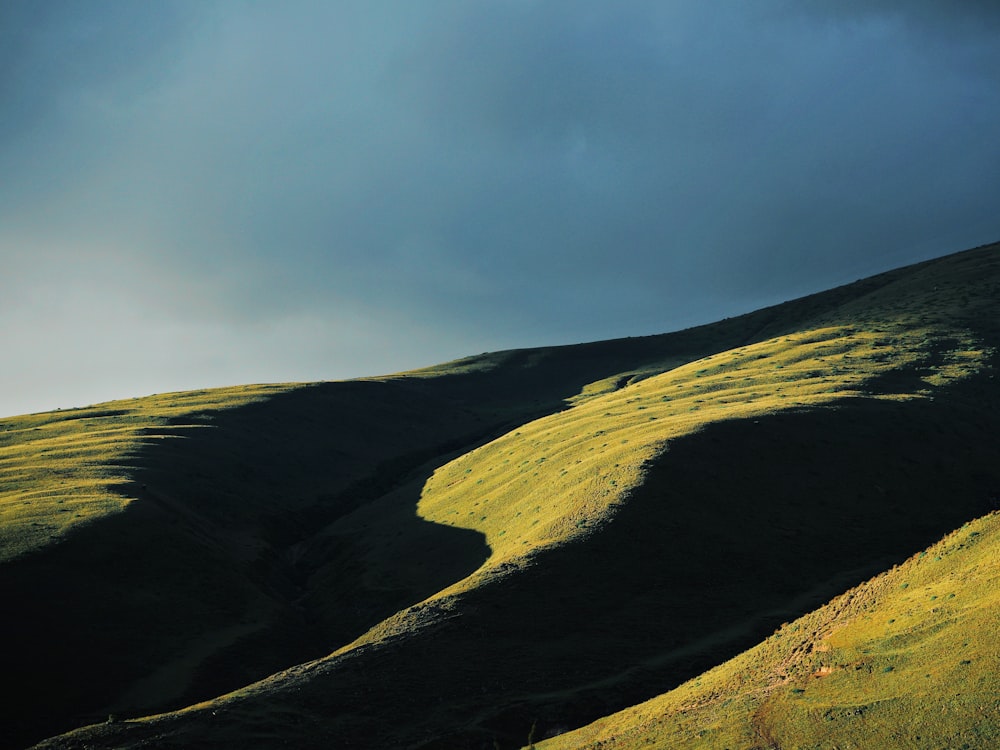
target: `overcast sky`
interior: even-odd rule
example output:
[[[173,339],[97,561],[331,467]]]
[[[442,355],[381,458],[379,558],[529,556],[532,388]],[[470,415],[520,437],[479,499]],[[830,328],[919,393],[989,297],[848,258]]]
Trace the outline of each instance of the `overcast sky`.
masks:
[[[335,379],[389,373],[483,351],[665,332],[747,311],[905,264],[1000,239],[1000,2],[733,0],[728,2],[585,0],[319,0],[315,2],[3,0],[0,14],[0,416],[218,384]]]

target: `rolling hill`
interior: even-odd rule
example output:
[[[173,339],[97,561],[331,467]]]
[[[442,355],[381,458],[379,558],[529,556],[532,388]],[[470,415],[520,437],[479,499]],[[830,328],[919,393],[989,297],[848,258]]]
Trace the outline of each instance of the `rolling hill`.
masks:
[[[0,625],[9,695],[0,735],[5,746],[59,748],[159,747],[557,748],[992,747],[1000,744],[997,662],[1000,459],[1000,396],[995,381],[1000,343],[1000,245],[991,245],[919,264],[718,323],[664,335],[475,356],[424,370],[346,382],[259,386],[170,394],[0,420],[0,585],[8,614]]]

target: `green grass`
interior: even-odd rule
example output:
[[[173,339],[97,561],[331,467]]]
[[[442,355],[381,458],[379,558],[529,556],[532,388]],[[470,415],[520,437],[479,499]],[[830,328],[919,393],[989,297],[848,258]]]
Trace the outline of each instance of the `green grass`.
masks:
[[[111,426],[66,433],[66,442],[94,451],[88,464],[67,455],[61,467],[149,489],[115,512],[66,532],[32,531],[5,569],[26,593],[41,579],[54,602],[72,558],[84,589],[145,550],[164,567],[139,566],[121,585],[59,608],[84,633],[107,625],[87,612],[110,606],[122,619],[112,630],[131,655],[86,710],[136,714],[194,704],[175,713],[86,729],[49,742],[50,747],[192,744],[322,747],[333,745],[439,748],[522,745],[534,725],[539,739],[605,718],[550,746],[738,747],[813,746],[870,736],[891,747],[921,740],[887,733],[910,711],[931,705],[941,715],[927,732],[953,726],[953,741],[993,731],[966,690],[979,698],[994,687],[987,625],[996,592],[982,581],[996,565],[994,519],[973,521],[960,548],[936,547],[875,581],[911,566],[939,567],[949,588],[911,575],[878,595],[837,596],[978,515],[996,479],[1000,266],[995,246],[943,258],[709,326],[662,336],[482,355],[415,372],[351,383],[277,389],[233,408],[198,409],[168,418],[149,406],[155,438],[141,443],[123,428],[111,452]],[[38,473],[41,443],[26,448],[23,421],[57,415],[11,419],[25,463],[14,482],[38,481],[49,513],[58,512],[53,479]],[[148,622],[146,594],[168,599],[184,592],[187,601],[167,627]],[[38,681],[37,696],[59,676],[96,668],[73,660],[71,642]],[[968,634],[967,654],[945,675],[950,632]],[[133,545],[96,565],[86,557],[122,533]],[[82,698],[68,692],[57,706],[66,727]],[[175,694],[161,687],[186,669],[192,683]],[[328,656],[278,672],[310,648]],[[186,584],[207,570],[217,574],[198,591]],[[98,644],[98,656],[119,658],[114,640]],[[34,637],[38,648],[58,638],[51,628]],[[8,640],[36,631],[30,618]],[[85,474],[67,492],[86,492]],[[18,679],[34,679],[30,662]],[[147,592],[139,581],[161,580]]]
[[[289,388],[280,386],[246,386],[233,388],[167,394],[76,409],[0,419],[0,564],[62,540],[73,528],[122,511],[131,503],[135,457],[142,450],[162,440],[182,439],[188,430],[206,429],[206,425],[191,423],[190,418],[207,412],[239,407]]]
[[[539,745],[540,750],[564,748],[681,748],[808,747],[988,748],[1000,745],[1000,704],[996,670],[1000,649],[995,637],[1000,600],[1000,513],[993,513],[969,523],[893,569],[841,595],[822,608],[785,625],[758,646],[659,697]]]
[[[892,357],[883,356],[883,335],[845,325],[805,330],[704,358],[607,394],[582,400],[574,408],[536,421],[463,456],[437,471],[425,486],[417,512],[429,521],[482,531],[493,552],[489,565],[496,566],[589,532],[582,530],[604,522],[642,480],[644,467],[668,449],[669,442],[718,421],[756,418],[790,409],[811,409],[853,397],[866,396],[871,385],[884,375],[926,364],[919,392],[876,394],[880,398],[926,398],[936,383],[969,375],[984,365],[989,349],[968,336],[938,362],[932,363],[938,345],[928,330],[908,330],[893,334]]]

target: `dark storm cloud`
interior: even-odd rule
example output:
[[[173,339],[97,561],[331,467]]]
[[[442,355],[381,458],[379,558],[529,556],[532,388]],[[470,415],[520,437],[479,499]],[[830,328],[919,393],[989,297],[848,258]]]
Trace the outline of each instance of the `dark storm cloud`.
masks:
[[[484,162],[475,190],[445,189],[462,200],[456,218],[476,216],[480,230],[456,237],[468,247],[484,248],[483,261],[504,273],[520,270],[531,278],[524,286],[542,310],[548,289],[587,287],[592,327],[602,316],[601,306],[628,296],[651,300],[666,294],[684,299],[675,306],[705,315],[687,289],[743,300],[810,290],[817,276],[838,278],[837,269],[877,270],[913,254],[938,252],[978,223],[980,232],[990,232],[988,201],[995,197],[994,168],[998,152],[986,122],[997,122],[996,98],[984,81],[960,68],[964,49],[945,49],[945,58],[927,59],[908,45],[910,31],[857,18],[841,28],[801,26],[772,15],[767,22],[748,10],[630,4],[611,13],[596,5],[514,4],[462,15],[457,23],[437,26],[410,69],[423,115],[451,141]],[[928,207],[961,203],[953,223],[932,211]],[[968,124],[971,109],[983,122]],[[573,304],[571,315],[587,315]]]
[[[921,29],[935,36],[941,35],[943,31],[956,31],[969,35],[991,34],[1000,24],[1000,7],[992,0],[959,0],[955,2],[942,2],[938,0],[799,0],[795,2],[785,2],[785,8],[800,13],[820,13],[848,22],[876,17],[901,21],[916,29]]]
[[[1000,170],[997,13],[993,4],[855,3],[532,2],[172,3],[4,4],[2,23],[0,158],[0,255],[21,281],[0,279],[9,296],[0,314],[65,340],[64,301],[75,298],[110,342],[131,339],[138,362],[184,339],[191,372],[220,373],[218,351],[227,351],[227,379],[246,380],[339,377],[425,364],[472,351],[658,332],[730,315],[929,256],[996,239]]]

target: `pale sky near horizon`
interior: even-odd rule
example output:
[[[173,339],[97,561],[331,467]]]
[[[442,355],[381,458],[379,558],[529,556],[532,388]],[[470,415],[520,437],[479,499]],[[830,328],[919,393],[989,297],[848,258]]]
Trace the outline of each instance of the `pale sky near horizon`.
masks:
[[[241,383],[325,380],[389,373],[484,351],[660,333],[735,315],[896,267],[1000,239],[1000,3],[905,0],[606,1],[578,0],[108,1],[4,0],[0,16],[0,416],[162,392]]]

